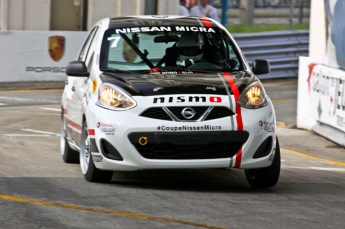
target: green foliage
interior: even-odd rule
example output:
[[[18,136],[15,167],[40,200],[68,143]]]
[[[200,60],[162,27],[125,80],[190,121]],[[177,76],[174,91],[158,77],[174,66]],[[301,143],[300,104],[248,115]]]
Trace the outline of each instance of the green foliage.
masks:
[[[250,25],[252,26],[246,25],[227,25],[226,27],[229,31],[231,33],[247,33],[264,32],[271,31],[290,30],[289,25],[283,25],[279,24],[273,25],[275,24],[271,24],[269,25]],[[309,24],[293,24],[293,30],[308,30],[309,28]]]

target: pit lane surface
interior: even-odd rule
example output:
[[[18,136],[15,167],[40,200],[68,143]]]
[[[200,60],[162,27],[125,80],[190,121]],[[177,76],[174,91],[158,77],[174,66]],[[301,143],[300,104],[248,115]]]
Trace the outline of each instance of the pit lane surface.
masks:
[[[108,184],[90,183],[84,180],[78,164],[64,164],[61,158],[59,146],[60,122],[60,104],[61,90],[41,91],[0,92],[0,109],[1,113],[0,143],[1,147],[0,158],[0,228],[225,228],[316,228],[344,228],[345,221],[345,150],[333,143],[311,132],[294,128],[296,123],[297,81],[272,81],[264,83],[267,92],[273,101],[277,112],[278,134],[282,150],[282,169],[279,183],[273,188],[262,190],[251,189],[247,183],[243,170],[179,170],[147,171],[115,173],[112,182]]]

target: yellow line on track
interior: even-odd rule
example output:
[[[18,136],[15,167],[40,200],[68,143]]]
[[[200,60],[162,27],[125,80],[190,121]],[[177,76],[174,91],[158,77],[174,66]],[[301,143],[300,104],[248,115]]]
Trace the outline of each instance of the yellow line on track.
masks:
[[[330,163],[341,166],[344,166],[345,168],[345,163],[343,162],[331,160],[320,158],[306,154],[296,151],[283,148],[280,148],[280,149],[288,152],[291,153],[301,156],[306,157],[312,159],[318,160]]]
[[[123,212],[104,209],[94,208],[82,206],[67,204],[45,201],[40,201],[38,200],[19,197],[6,195],[0,195],[0,199],[17,202],[24,203],[34,204],[48,206],[57,207],[74,210],[84,211],[98,213],[108,214],[123,217],[127,217],[145,220],[149,220],[180,224],[201,228],[214,229],[226,229],[226,228],[208,225],[201,224],[187,221],[173,219],[167,218],[158,217],[146,215],[127,212]]]
[[[277,125],[276,128],[283,129],[281,128],[286,128],[286,125],[282,124],[284,125]]]

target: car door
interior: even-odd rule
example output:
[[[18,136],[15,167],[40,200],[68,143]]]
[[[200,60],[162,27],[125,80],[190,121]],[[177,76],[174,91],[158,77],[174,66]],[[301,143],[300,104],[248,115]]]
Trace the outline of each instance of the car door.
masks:
[[[83,116],[83,112],[82,101],[84,97],[87,87],[88,77],[78,77],[68,76],[67,80],[69,97],[66,104],[68,120],[68,126],[67,130],[70,141],[71,139],[75,144],[80,145],[80,141],[82,126]],[[82,47],[78,57],[78,61],[84,61],[89,71],[91,68],[94,50],[93,45],[96,41],[97,37],[96,35],[98,31],[98,26],[94,26],[92,30],[89,33]]]

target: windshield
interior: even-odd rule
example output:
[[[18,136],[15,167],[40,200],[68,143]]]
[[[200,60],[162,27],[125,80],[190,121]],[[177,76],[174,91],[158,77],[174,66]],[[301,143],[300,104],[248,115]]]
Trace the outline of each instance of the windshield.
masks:
[[[167,27],[146,27],[126,28],[108,29],[105,33],[103,38],[100,62],[100,68],[104,71],[126,71],[137,72],[149,71],[152,73],[166,71],[164,72],[185,70],[196,71],[235,71],[242,70],[242,64],[238,53],[227,34],[220,29],[200,27],[176,26],[169,26]]]

